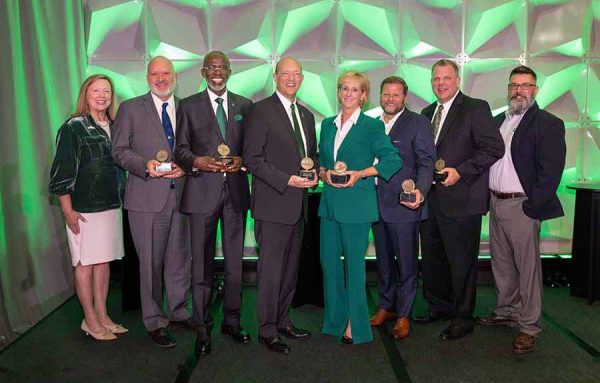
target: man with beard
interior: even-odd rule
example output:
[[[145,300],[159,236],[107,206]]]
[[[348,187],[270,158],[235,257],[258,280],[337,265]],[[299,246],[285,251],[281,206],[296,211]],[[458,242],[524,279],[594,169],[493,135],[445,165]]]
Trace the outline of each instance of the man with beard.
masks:
[[[316,175],[311,180],[298,176],[303,158],[305,163],[311,158],[314,170],[318,168],[317,150],[314,117],[309,110],[297,102],[296,95],[303,81],[302,66],[292,57],[284,57],[277,63],[274,75],[277,91],[272,95],[254,104],[248,118],[244,143],[244,157],[253,176],[252,187],[252,213],[255,220],[255,236],[260,250],[257,270],[258,278],[258,290],[257,303],[259,326],[259,342],[271,351],[288,354],[291,348],[281,339],[280,335],[292,339],[308,339],[311,333],[293,326],[289,312],[297,281],[303,227],[306,210],[305,197],[308,188],[316,186],[318,182]]]
[[[190,217],[192,256],[192,277],[193,317],[197,330],[196,350],[201,355],[211,352],[211,339],[212,319],[209,313],[213,280],[213,265],[218,222],[221,221],[222,247],[224,260],[225,278],[223,307],[224,317],[220,331],[239,343],[249,343],[250,337],[240,324],[240,316],[242,293],[242,264],[246,213],[249,207],[249,187],[246,173],[242,171],[243,129],[244,119],[252,102],[248,99],[229,91],[226,87],[231,71],[229,59],[222,51],[212,51],[204,57],[202,72],[207,84],[206,90],[181,100],[177,113],[178,132],[177,137],[176,162],[191,176],[187,177],[181,203],[181,211]]]
[[[189,264],[187,223],[179,212],[179,198],[183,184],[183,171],[175,163],[171,163],[171,170],[160,168],[162,163],[172,161],[175,139],[175,108],[177,101],[173,96],[177,78],[172,62],[165,57],[157,56],[148,63],[147,80],[150,89],[149,93],[124,102],[120,105],[113,128],[112,137],[112,154],[116,163],[129,172],[124,206],[128,213],[131,232],[139,259],[140,273],[140,295],[144,325],[154,343],[160,347],[175,347],[175,340],[168,331],[169,320],[163,310],[163,275],[171,316],[171,324],[191,329],[190,315],[186,307],[189,284]]]
[[[380,219],[373,226],[373,231],[376,250],[379,299],[379,310],[370,320],[371,326],[379,326],[385,321],[397,318],[392,333],[395,339],[402,339],[409,335],[412,306],[416,294],[418,274],[418,235],[420,222],[427,217],[427,206],[421,206],[432,184],[435,156],[435,148],[431,126],[428,119],[405,108],[408,89],[406,82],[400,77],[392,76],[383,80],[380,87],[380,104],[384,112],[381,118],[385,125],[385,131],[398,151],[403,162],[402,168],[387,182],[381,178],[377,178],[377,193]],[[408,201],[398,202],[399,196],[403,189],[403,183],[407,180],[412,181],[414,188],[411,192],[415,197],[413,202]]]
[[[443,319],[451,319],[450,325],[439,335],[442,340],[456,340],[473,332],[474,322],[473,313],[475,306],[477,275],[477,262],[479,250],[482,216],[487,212],[489,203],[488,180],[488,169],[505,153],[502,138],[495,127],[488,102],[466,96],[459,90],[460,80],[457,63],[443,58],[432,66],[431,86],[437,101],[425,108],[421,113],[431,120],[439,165],[444,166],[440,171],[446,178],[439,178],[431,188],[427,198],[428,208],[428,217],[421,225],[422,255],[422,266],[424,286],[424,295],[429,304],[428,314],[415,318],[415,322],[428,323]]]
[[[520,354],[533,351],[541,332],[542,276],[539,242],[541,221],[565,215],[556,193],[564,169],[566,152],[564,124],[562,120],[539,108],[534,99],[538,91],[536,73],[527,66],[519,66],[510,72],[508,88],[508,111],[495,117],[495,122],[503,137],[506,149],[504,156],[491,167],[489,185],[491,202],[490,207],[490,238],[491,264],[497,292],[497,307],[492,315],[478,320],[479,325],[506,325],[518,328],[519,333],[513,342],[513,352]]]

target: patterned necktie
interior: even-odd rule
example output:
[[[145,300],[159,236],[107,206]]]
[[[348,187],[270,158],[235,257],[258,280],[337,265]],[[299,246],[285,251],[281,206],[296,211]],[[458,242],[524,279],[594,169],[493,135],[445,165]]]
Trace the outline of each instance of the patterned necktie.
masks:
[[[169,145],[170,150],[173,151],[174,147],[174,140],[175,142],[174,132],[171,121],[167,112],[168,102],[162,103],[162,126]]]
[[[437,140],[437,135],[439,131],[441,123],[442,116],[443,106],[441,103],[438,107],[433,119],[433,130],[434,140]]]
[[[293,102],[291,105],[291,109],[293,125],[294,130],[297,144],[299,149],[300,154],[302,158],[306,157],[306,154],[304,144],[300,130],[300,126],[296,116],[295,109],[295,105]]]
[[[215,100],[216,101],[218,105],[216,114],[217,120],[222,136],[224,140],[226,139],[226,135],[227,119],[224,109],[223,105],[222,105],[224,100],[220,97]]]

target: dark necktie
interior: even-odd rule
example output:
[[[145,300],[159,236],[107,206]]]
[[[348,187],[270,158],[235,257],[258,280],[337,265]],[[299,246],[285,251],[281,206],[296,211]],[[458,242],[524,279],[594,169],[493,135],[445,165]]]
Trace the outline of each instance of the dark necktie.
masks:
[[[224,141],[226,139],[226,135],[227,119],[224,109],[223,105],[222,105],[224,100],[220,97],[215,100],[216,101],[218,105],[216,113],[217,121]]]
[[[443,108],[443,106],[441,103],[438,107],[433,119],[433,124],[432,122],[433,128],[433,132],[434,140],[438,140],[437,139],[436,137],[440,128]]]
[[[294,130],[297,144],[299,149],[300,154],[302,158],[306,157],[306,153],[305,149],[304,144],[300,130],[300,126],[296,116],[295,109],[295,105],[293,102],[291,105],[291,109],[293,125]]]
[[[169,145],[170,150],[173,151],[174,147],[174,140],[175,142],[174,132],[171,121],[167,112],[168,102],[162,103],[162,123],[163,129]]]

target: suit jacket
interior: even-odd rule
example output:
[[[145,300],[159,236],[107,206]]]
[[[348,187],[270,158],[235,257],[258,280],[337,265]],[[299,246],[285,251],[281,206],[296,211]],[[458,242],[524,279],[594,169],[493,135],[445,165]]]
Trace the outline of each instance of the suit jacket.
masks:
[[[459,91],[448,112],[436,143],[437,157],[443,159],[448,167],[456,168],[461,177],[457,183],[449,187],[439,184],[435,185],[438,203],[442,212],[449,217],[456,217],[485,214],[489,209],[489,193],[488,189],[489,167],[504,155],[504,143],[499,131],[495,127],[489,106],[486,101],[469,97]],[[438,104],[435,102],[423,109],[422,114],[431,121]]]
[[[436,156],[432,127],[429,120],[415,112],[405,109],[395,122],[389,134],[392,143],[398,151],[403,162],[401,169],[388,182],[379,177],[377,191],[380,219],[389,223],[402,223],[419,221],[427,218],[427,205],[423,204],[420,208],[414,210],[402,205],[398,201],[399,195],[402,191],[402,182],[407,179],[412,179],[425,198],[433,181],[434,163]]]
[[[248,99],[229,91],[227,97],[228,105],[226,138],[223,138],[208,94],[206,90],[179,101],[177,113],[177,146],[175,152],[176,163],[189,175],[186,179],[181,202],[180,210],[185,213],[210,213],[217,207],[224,183],[224,177],[222,173],[210,173],[192,170],[195,157],[207,155],[217,159],[220,155],[217,151],[218,145],[225,143],[231,149],[230,156],[242,156],[243,144],[243,123],[252,102]],[[228,188],[234,208],[238,213],[248,211],[250,198],[247,174],[242,171],[236,173],[227,173]]]
[[[174,159],[162,126],[161,120],[150,93],[123,102],[120,106],[111,132],[112,142],[112,156],[117,164],[129,172],[126,189],[124,207],[130,211],[156,213],[163,209],[170,191],[171,179],[146,177],[146,165],[149,160],[155,159],[158,150],[165,150],[169,152],[169,162]],[[174,179],[178,195],[180,195],[183,184],[183,178]],[[179,101],[175,99],[176,106]]]
[[[355,125],[351,128],[338,149],[336,161],[342,161],[346,163],[349,170],[360,170],[373,166],[374,159],[378,157],[379,161],[375,166],[380,177],[387,180],[401,168],[402,163],[397,150],[392,144],[390,139],[385,133],[385,128],[382,122],[361,113]],[[319,216],[330,220],[334,219],[342,223],[365,223],[374,222],[379,219],[376,193],[374,183],[374,177],[366,177],[357,181],[353,187],[347,188],[335,188],[325,184],[319,207]],[[334,162],[334,142],[337,129],[333,116],[322,121],[319,148],[320,165],[328,169],[333,169]]]
[[[293,128],[284,107],[276,93],[252,105],[248,118],[244,143],[244,158],[248,168],[252,173],[252,193],[251,206],[254,219],[262,220],[291,225],[296,223],[300,218],[305,190],[287,186],[289,178],[300,170],[301,157],[296,140]],[[314,116],[303,105],[297,104],[300,117],[306,141],[307,156],[314,160],[316,170],[318,169],[317,146],[315,130]]]
[[[523,212],[532,219],[547,220],[565,215],[556,193],[565,165],[566,150],[564,121],[549,113],[540,109],[536,101],[533,106],[528,109],[514,132],[511,143],[511,153],[514,166],[521,184],[528,198],[523,204]],[[495,117],[496,128],[500,128],[505,118],[505,112]]]

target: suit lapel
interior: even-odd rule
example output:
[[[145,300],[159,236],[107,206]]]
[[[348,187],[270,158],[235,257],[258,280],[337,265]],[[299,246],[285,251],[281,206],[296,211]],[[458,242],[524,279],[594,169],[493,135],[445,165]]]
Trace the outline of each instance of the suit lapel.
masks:
[[[407,114],[408,109],[405,108],[401,115],[398,118],[392,127],[389,134],[390,137],[398,137],[401,133],[401,127],[405,125],[408,118],[408,112]]]
[[[287,113],[284,107],[276,93],[272,94],[272,101],[279,117],[281,124],[282,129],[285,133],[289,140],[291,146],[294,147],[300,157],[299,150],[297,147],[296,140],[292,125],[289,118]]]
[[[525,132],[527,128],[530,124],[534,116],[539,109],[537,102],[528,109],[518,125],[515,130],[511,143],[511,151],[517,151],[522,137]]]
[[[438,148],[449,128],[453,123],[462,107],[463,99],[463,94],[459,91],[452,104],[445,119],[438,138],[436,146]]]
[[[343,140],[338,150],[337,154],[336,159],[339,158],[346,148],[352,144],[353,136],[357,134],[357,129],[359,129],[362,124],[364,120],[364,116],[362,112],[361,112],[357,120],[356,124],[354,124],[348,133]],[[335,122],[334,125],[335,127]],[[334,139],[335,141],[335,136]]]
[[[228,91],[228,100],[227,123],[227,136],[229,136],[229,133],[233,130],[231,129],[235,129],[235,116],[236,116],[238,112],[237,105],[238,104],[237,100],[236,95]]]
[[[309,148],[311,148],[313,136],[312,136],[311,132],[308,127],[309,127],[310,122],[308,118],[308,114],[304,107],[297,103],[295,104],[298,105],[298,109],[306,143],[306,153],[308,157],[309,155]]]
[[[207,90],[203,91],[205,92],[200,93],[200,105],[202,109],[204,109],[205,113],[209,119],[211,128],[216,135],[224,142],[225,141],[221,133],[215,113],[213,109],[211,101]]]
[[[144,105],[148,116],[151,121],[151,125],[158,135],[159,134],[163,138],[165,145],[166,150],[169,148],[169,144],[165,135],[164,128],[163,130],[161,119],[155,106],[154,101],[150,93],[147,93],[144,97]]]

